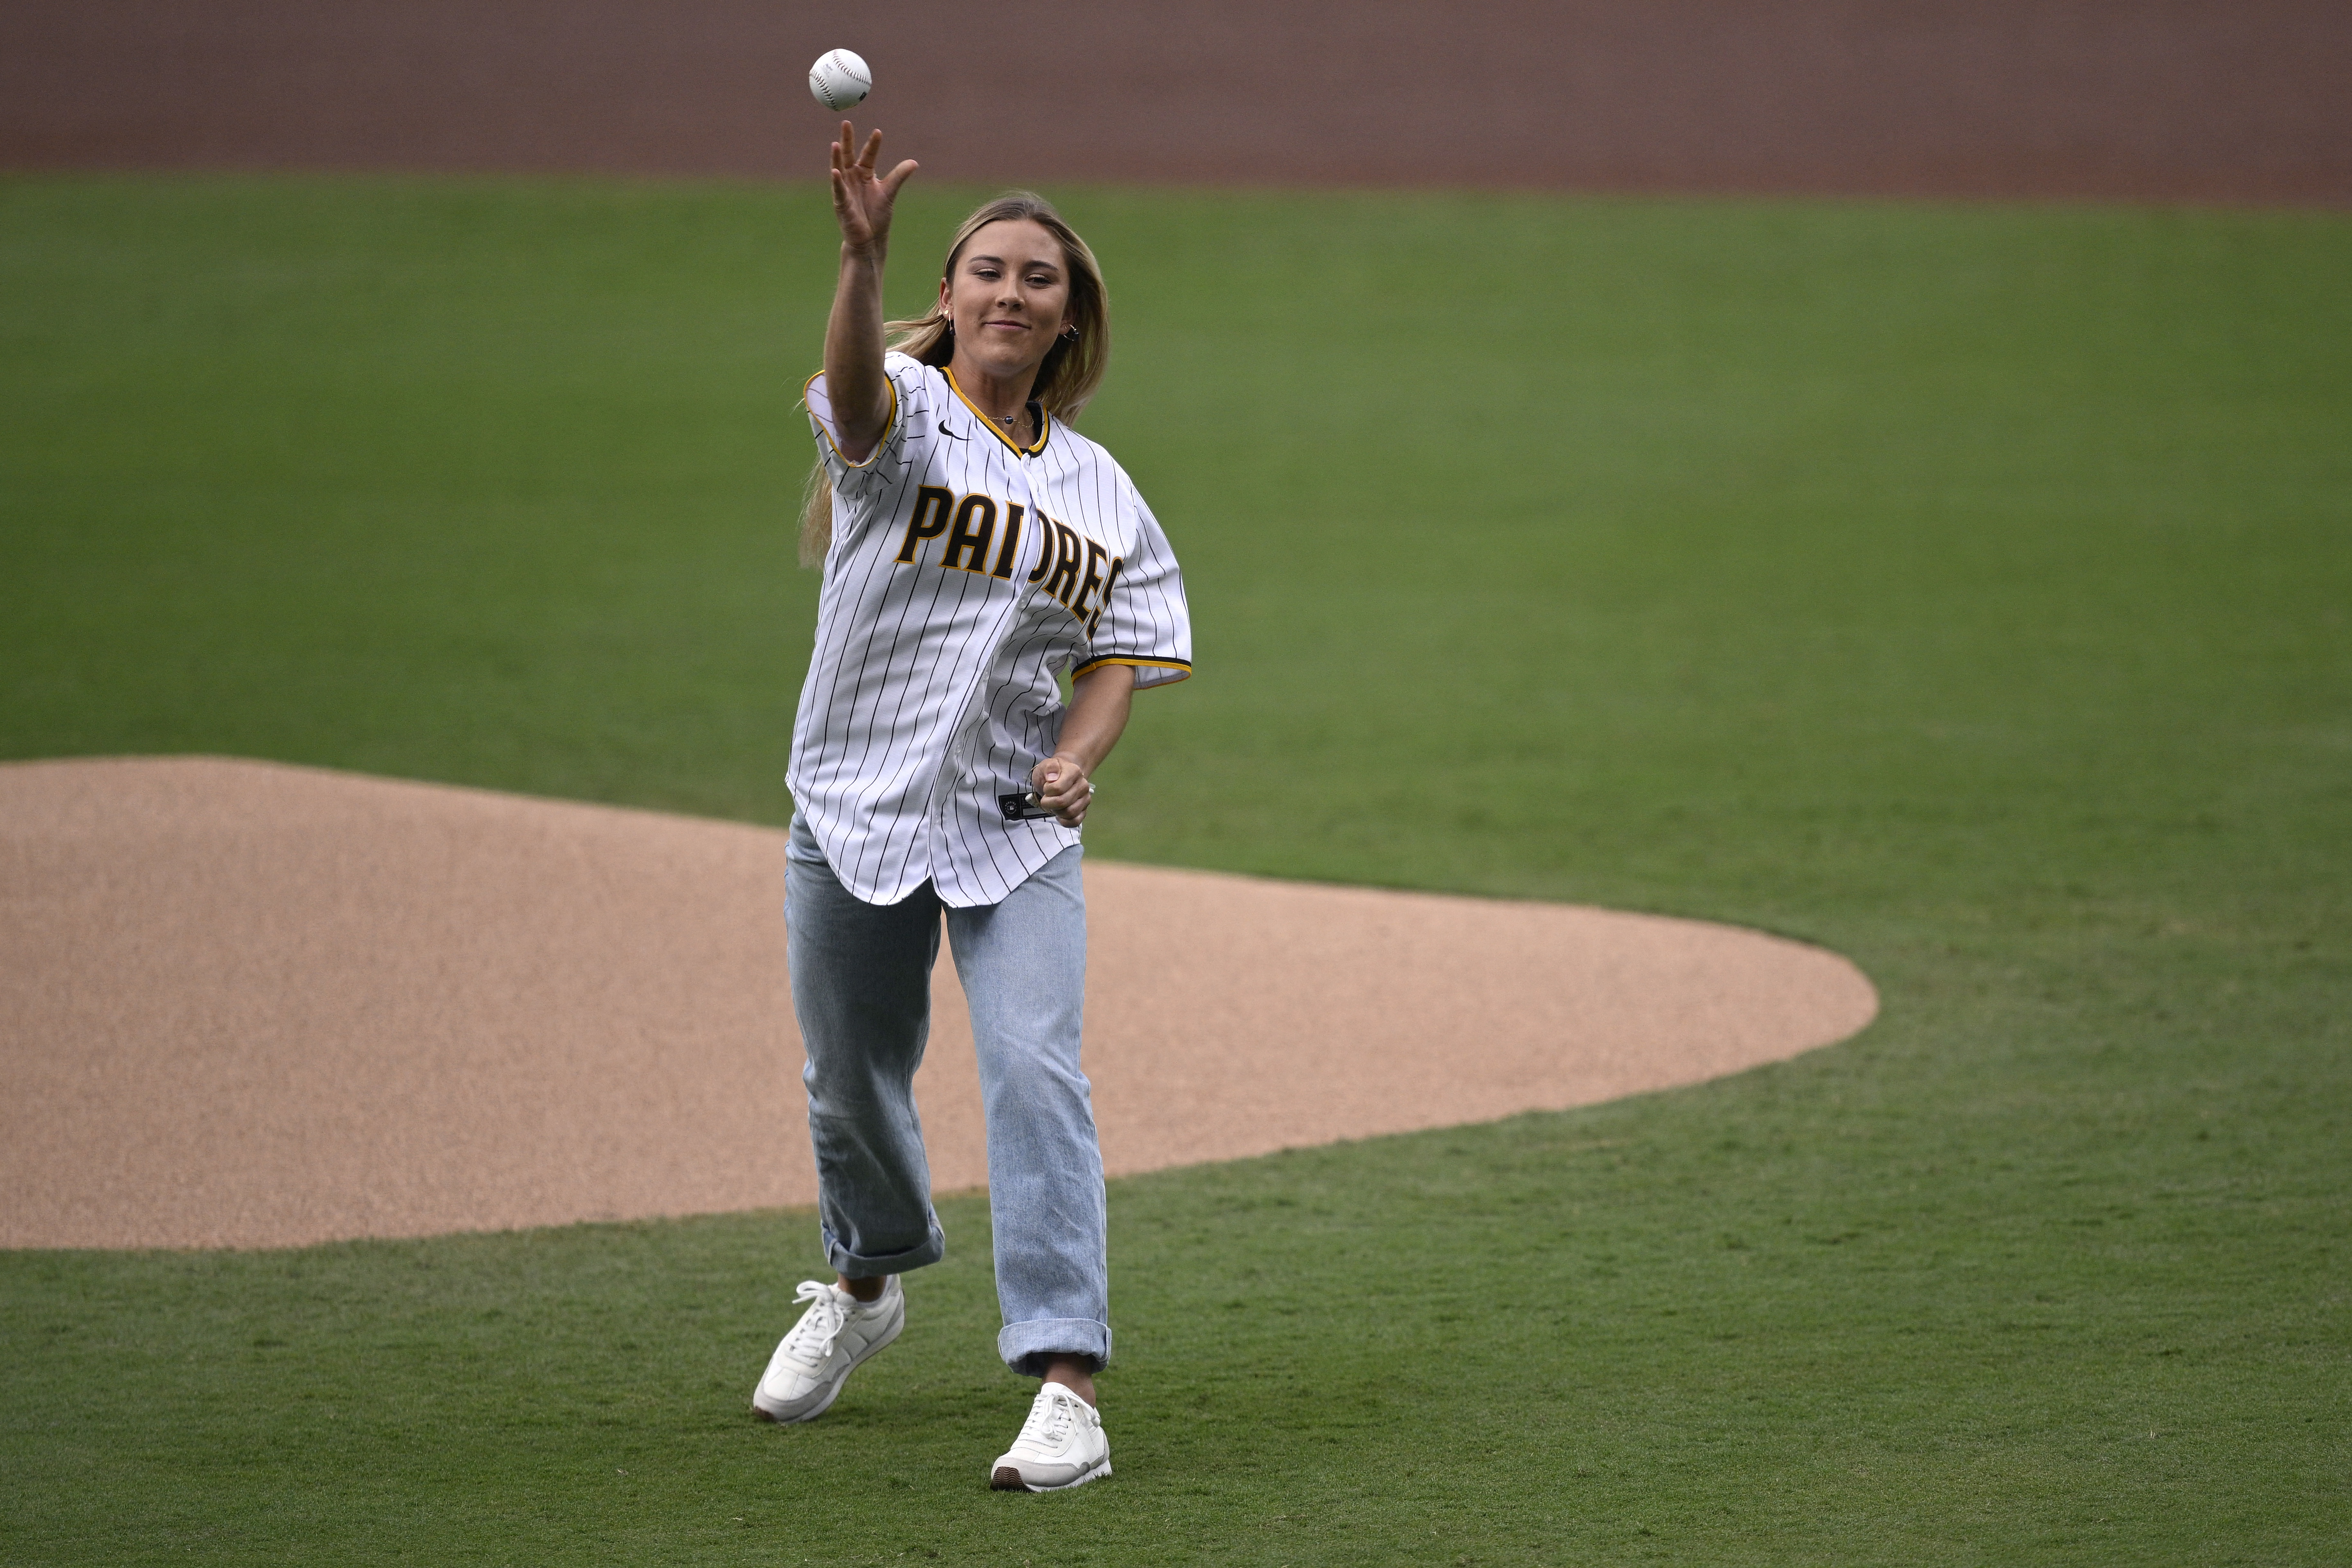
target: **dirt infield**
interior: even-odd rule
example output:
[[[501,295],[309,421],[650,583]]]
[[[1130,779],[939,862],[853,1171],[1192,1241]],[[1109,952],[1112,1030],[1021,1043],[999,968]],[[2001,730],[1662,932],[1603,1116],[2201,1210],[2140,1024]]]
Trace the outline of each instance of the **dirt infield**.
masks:
[[[771,830],[242,761],[180,758],[0,765],[0,1247],[258,1246],[807,1204],[814,1194],[782,947],[782,835]],[[1824,951],[1731,927],[1582,908],[1394,894],[1099,863],[1091,866],[1087,1059],[1108,1166],[1115,1174],[1587,1103],[1705,1079],[1846,1037],[1875,1015],[1875,992],[1851,963]],[[941,965],[932,1049],[918,1084],[938,1186],[982,1186],[984,1145],[969,1028],[950,965]]]
[[[865,53],[880,83],[865,111],[939,178],[1029,183],[1105,180],[2108,197],[2344,204],[2352,186],[2352,7],[2336,0],[1475,0],[1441,6],[1403,0],[1281,6],[1219,0],[1176,5],[1045,4],[1006,13],[934,0],[844,9],[730,0],[0,0],[0,166],[559,170],[810,176],[828,122],[803,88],[807,62],[835,45]]]

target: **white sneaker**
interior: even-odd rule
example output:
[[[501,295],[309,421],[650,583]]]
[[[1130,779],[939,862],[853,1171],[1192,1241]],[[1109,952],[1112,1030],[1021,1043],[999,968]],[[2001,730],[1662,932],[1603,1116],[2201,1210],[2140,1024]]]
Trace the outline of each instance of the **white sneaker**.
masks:
[[[892,1343],[904,1327],[904,1295],[898,1276],[888,1276],[882,1295],[871,1303],[862,1303],[835,1284],[812,1280],[800,1284],[795,1298],[811,1305],[778,1345],[751,1399],[755,1413],[781,1424],[814,1420],[830,1407],[853,1368]]]
[[[1047,1382],[1036,1396],[1024,1427],[1009,1451],[996,1460],[992,1472],[992,1489],[1039,1492],[1076,1487],[1111,1473],[1107,1439],[1097,1409],[1063,1385]]]

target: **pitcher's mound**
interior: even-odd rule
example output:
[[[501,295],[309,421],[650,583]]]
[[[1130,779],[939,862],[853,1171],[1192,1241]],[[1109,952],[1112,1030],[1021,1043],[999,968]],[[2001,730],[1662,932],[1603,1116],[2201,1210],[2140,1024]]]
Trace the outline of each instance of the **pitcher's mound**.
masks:
[[[784,960],[782,834],[773,830],[245,761],[169,758],[0,766],[0,1247],[264,1246],[810,1204],[815,1196]],[[1115,1174],[1577,1104],[1702,1080],[1844,1038],[1874,1016],[1875,992],[1837,955],[1741,929],[1594,909],[1329,887],[1096,862],[1087,868],[1091,949],[1087,1050],[1108,1168]],[[930,1057],[918,1084],[939,1189],[982,1186],[985,1152],[969,1030],[950,964],[940,964]]]

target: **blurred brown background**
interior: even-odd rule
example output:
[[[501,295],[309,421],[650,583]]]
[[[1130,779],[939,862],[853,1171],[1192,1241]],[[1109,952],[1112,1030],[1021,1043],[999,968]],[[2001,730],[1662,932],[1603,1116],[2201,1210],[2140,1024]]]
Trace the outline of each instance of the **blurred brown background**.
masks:
[[[17,167],[313,167],[812,175],[828,121],[804,89],[807,64],[831,46],[860,51],[880,83],[857,119],[879,123],[935,177],[1451,185],[2110,197],[2344,204],[2352,192],[2352,0],[1786,0],[1403,3],[980,5],[886,0],[849,7],[716,0],[7,0],[0,5],[0,165]]]

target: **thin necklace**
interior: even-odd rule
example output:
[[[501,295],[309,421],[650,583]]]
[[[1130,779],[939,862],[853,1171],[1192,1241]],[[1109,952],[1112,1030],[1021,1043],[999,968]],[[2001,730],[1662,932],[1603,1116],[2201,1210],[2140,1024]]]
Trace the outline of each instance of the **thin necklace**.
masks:
[[[1011,418],[1000,418],[983,409],[966,393],[966,400],[986,418],[1013,438],[1016,445],[1024,446],[1034,444],[1030,409],[1036,400],[1033,398],[1025,402]],[[956,382],[957,391],[961,392],[961,383]]]
[[[1032,423],[1028,404],[1024,403],[1017,413],[1009,418],[1002,419],[989,416],[1013,438],[1016,445],[1028,445],[1034,439],[1031,427]]]

